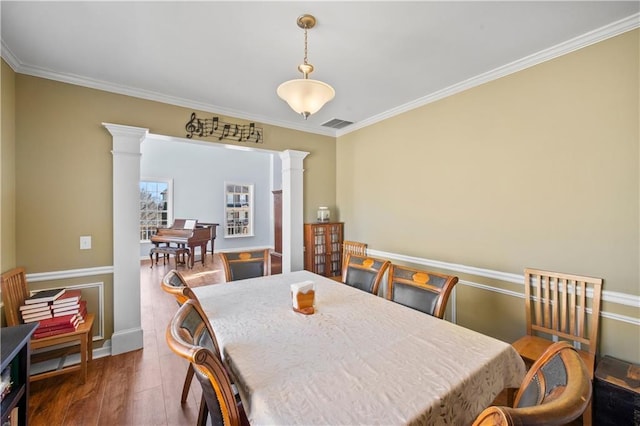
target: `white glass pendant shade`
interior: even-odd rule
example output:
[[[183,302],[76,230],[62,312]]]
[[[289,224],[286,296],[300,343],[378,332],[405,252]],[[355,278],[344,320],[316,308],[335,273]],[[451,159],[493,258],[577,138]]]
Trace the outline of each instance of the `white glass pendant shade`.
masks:
[[[325,104],[333,99],[335,95],[335,90],[329,85],[320,81],[308,79],[294,79],[282,83],[277,89],[278,96],[288,103],[289,106],[296,112],[302,115],[306,118],[320,110]]]

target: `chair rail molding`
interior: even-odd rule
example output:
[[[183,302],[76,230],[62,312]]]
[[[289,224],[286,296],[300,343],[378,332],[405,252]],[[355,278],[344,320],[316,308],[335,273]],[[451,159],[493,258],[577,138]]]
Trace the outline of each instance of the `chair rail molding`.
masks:
[[[113,273],[113,266],[103,266],[101,267],[85,268],[79,269],[56,271],[37,273],[30,273],[26,275],[29,282],[34,282],[55,280],[100,275],[109,274]]]
[[[459,280],[457,285],[463,285],[510,296],[524,299],[524,280],[524,275],[509,273],[493,270],[423,258],[376,250],[369,248],[367,253],[372,256],[419,265],[447,270],[457,273],[462,273],[496,280],[521,285],[523,288],[522,292],[513,291],[500,288],[467,280]],[[602,297],[603,301],[625,306],[640,308],[640,296],[617,292],[602,290]],[[605,311],[601,311],[600,317],[628,323],[633,325],[640,326],[640,318]],[[455,303],[455,287],[452,299]]]

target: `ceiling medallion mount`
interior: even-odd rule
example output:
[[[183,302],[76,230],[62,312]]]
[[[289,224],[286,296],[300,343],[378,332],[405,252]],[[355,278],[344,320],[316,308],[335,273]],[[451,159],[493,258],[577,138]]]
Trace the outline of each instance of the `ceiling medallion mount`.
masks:
[[[298,27],[302,28],[303,29],[309,29],[313,28],[316,24],[316,18],[313,16],[309,14],[305,14],[298,17],[297,22]]]
[[[321,81],[309,79],[309,76],[314,70],[313,64],[308,63],[307,31],[315,26],[317,22],[315,17],[309,14],[305,14],[298,17],[297,22],[298,27],[304,30],[304,56],[303,63],[298,66],[298,70],[303,74],[303,78],[286,81],[277,88],[277,93],[279,97],[286,101],[292,109],[303,116],[305,120],[320,109],[335,96],[335,90],[329,85]]]

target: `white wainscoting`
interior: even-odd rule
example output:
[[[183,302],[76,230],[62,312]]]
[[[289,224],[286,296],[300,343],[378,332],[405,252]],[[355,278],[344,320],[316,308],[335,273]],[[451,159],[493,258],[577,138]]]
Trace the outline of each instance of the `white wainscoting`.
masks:
[[[428,267],[442,269],[456,273],[462,273],[521,285],[523,288],[522,292],[516,292],[488,285],[466,280],[459,280],[459,284],[524,299],[524,275],[503,272],[459,264],[445,262],[370,249],[366,251],[371,256],[380,258]],[[603,290],[602,295],[602,300],[608,302],[631,307],[640,308],[640,296],[617,292]],[[628,323],[633,325],[640,326],[640,318],[605,311],[601,311],[600,317]],[[452,296],[452,301],[455,302],[455,287]],[[452,322],[455,322],[455,311],[454,309]],[[451,304],[455,307],[455,303]]]
[[[100,267],[60,271],[26,274],[27,282],[53,281],[74,278],[88,277],[113,273],[113,266]],[[98,332],[94,333],[93,340],[103,340],[105,327],[104,322],[104,282],[94,282],[81,284],[64,286],[65,289],[86,289],[97,288],[98,292],[98,309],[96,321],[98,325]]]

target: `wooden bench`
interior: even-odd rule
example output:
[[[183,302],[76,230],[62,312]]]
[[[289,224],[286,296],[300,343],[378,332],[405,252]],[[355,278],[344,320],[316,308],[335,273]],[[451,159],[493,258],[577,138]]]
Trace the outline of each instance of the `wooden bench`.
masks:
[[[185,247],[158,246],[150,249],[149,255],[151,259],[151,269],[154,264],[153,258],[155,254],[155,262],[157,266],[159,254],[163,254],[163,265],[165,265],[167,258],[173,255],[175,260],[176,270],[178,265],[178,264],[182,264],[191,265],[190,260],[191,256],[191,252],[189,248]],[[185,255],[187,256],[187,260],[185,262]]]

